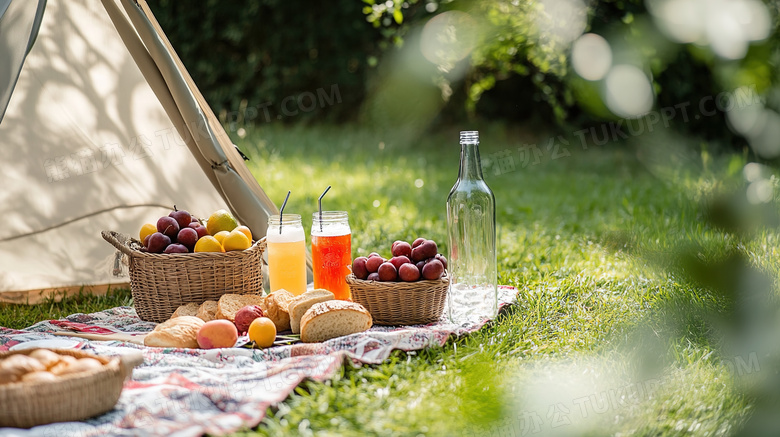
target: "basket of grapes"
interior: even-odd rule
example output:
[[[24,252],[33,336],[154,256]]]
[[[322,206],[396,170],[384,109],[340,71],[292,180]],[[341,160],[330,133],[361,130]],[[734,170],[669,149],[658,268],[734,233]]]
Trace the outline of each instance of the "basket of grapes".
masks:
[[[369,257],[357,257],[353,262],[351,274],[347,276],[346,281],[350,288],[352,300],[364,306],[371,314],[374,324],[391,326],[427,324],[439,321],[445,305],[449,281],[446,271],[447,259],[438,252],[437,244],[432,240],[419,238],[412,244],[402,241],[394,242],[391,249],[393,256],[388,260],[373,252]]]
[[[168,216],[159,218],[156,225],[148,224],[143,226],[138,239],[132,238],[117,232],[102,231],[103,238],[126,256],[129,271],[131,290],[137,315],[143,320],[160,323],[168,319],[179,306],[189,303],[202,303],[209,300],[217,301],[224,294],[259,294],[263,293],[262,256],[266,246],[265,239],[253,240],[250,229],[239,225],[229,212],[220,210],[211,215],[205,222],[182,210],[175,210]]]

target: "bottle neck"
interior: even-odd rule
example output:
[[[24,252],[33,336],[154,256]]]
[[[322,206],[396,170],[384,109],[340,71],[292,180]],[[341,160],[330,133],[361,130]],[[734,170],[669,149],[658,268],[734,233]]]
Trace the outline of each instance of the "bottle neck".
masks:
[[[461,143],[461,153],[460,160],[459,179],[464,180],[482,180],[483,178],[482,169],[479,152],[478,144]]]

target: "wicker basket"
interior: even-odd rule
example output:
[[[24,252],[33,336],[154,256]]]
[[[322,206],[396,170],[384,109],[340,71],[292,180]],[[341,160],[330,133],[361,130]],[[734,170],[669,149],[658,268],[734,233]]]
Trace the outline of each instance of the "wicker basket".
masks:
[[[350,274],[346,279],[351,291],[352,300],[362,305],[371,313],[374,324],[383,325],[409,325],[433,323],[439,320],[444,308],[449,281],[448,275],[438,280],[422,280],[414,282],[382,282],[361,280]]]
[[[103,238],[129,257],[129,266],[131,290],[137,315],[143,320],[160,323],[168,319],[179,306],[188,303],[201,303],[207,300],[217,300],[225,293],[248,294],[259,294],[263,293],[262,268],[262,255],[265,248],[265,238],[257,241],[247,250],[221,253],[155,254],[138,251],[143,245],[139,242],[116,232],[102,231]]]
[[[140,353],[118,357],[102,357],[76,350],[53,350],[60,355],[69,355],[79,358],[89,357],[101,361],[104,365],[101,369],[64,376],[53,382],[46,381],[34,382],[19,382],[0,385],[0,427],[30,428],[34,426],[57,422],[83,420],[113,409],[122,391],[124,380],[131,375],[133,367],[142,363],[143,359]],[[25,350],[13,352],[0,352],[0,360],[14,354],[29,354],[33,350]]]

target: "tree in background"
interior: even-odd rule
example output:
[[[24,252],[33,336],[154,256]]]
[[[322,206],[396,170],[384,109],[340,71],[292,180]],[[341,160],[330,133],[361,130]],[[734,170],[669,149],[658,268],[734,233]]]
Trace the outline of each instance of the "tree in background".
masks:
[[[718,1],[718,5],[692,0],[489,0],[482,1],[392,0],[384,2],[347,0],[301,5],[277,0],[248,0],[234,5],[210,0],[196,3],[154,0],[150,2],[155,14],[211,105],[227,120],[229,113],[269,103],[279,105],[285,98],[337,86],[341,104],[283,119],[288,123],[309,120],[390,122],[397,127],[409,122],[424,127],[437,120],[452,123],[477,118],[564,126],[571,131],[599,122],[634,117],[648,111],[711,98],[744,87],[765,101],[768,109],[780,109],[774,97],[778,79],[771,71],[780,59],[777,3],[754,0]],[[743,148],[747,133],[739,131],[739,117],[716,107],[714,114],[674,125],[711,143]],[[717,24],[730,16],[741,16],[749,24],[729,30]],[[409,99],[421,105],[407,113]],[[645,96],[631,97],[639,89]]]
[[[338,86],[341,103],[325,111],[302,112],[295,117],[296,122],[317,116],[332,121],[347,120],[364,99],[368,57],[378,53],[381,39],[362,16],[360,3],[350,0],[338,0],[334,2],[288,2],[277,0],[249,0],[238,2],[210,0],[187,2],[168,0],[149,0],[150,7],[201,90],[217,113],[231,112],[248,105],[257,107],[269,102],[278,106],[285,97]]]
[[[404,47],[404,40],[422,33],[416,42],[424,53],[427,44],[437,47],[438,52],[424,57],[438,67],[430,80],[441,89],[442,99],[463,107],[467,116],[493,119],[551,121],[572,129],[602,121],[641,116],[655,108],[664,108],[687,103],[695,104],[741,88],[764,99],[772,96],[779,79],[770,72],[779,60],[778,4],[753,0],[714,3],[671,0],[495,0],[479,1],[395,0],[384,2],[365,1],[363,12],[384,38],[386,47]],[[740,129],[729,130],[725,105],[718,104],[711,115],[678,124],[679,129],[708,141],[739,147],[745,143]],[[733,17],[739,17],[742,23],[727,27]],[[638,90],[645,92],[643,96],[635,95]]]

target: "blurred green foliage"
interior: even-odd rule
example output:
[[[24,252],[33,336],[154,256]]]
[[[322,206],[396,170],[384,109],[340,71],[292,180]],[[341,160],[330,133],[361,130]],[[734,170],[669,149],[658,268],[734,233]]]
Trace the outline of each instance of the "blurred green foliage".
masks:
[[[278,104],[288,97],[337,86],[342,103],[323,110],[307,112],[292,120],[299,122],[314,118],[327,121],[357,120],[366,109],[363,104],[377,91],[377,77],[381,77],[383,64],[397,70],[395,52],[420,52],[420,36],[426,24],[450,11],[465,12],[474,24],[460,27],[477,29],[465,33],[474,40],[466,55],[418,62],[430,64],[429,83],[440,91],[439,122],[458,123],[474,118],[554,124],[573,129],[617,118],[603,103],[603,84],[582,79],[570,67],[570,41],[559,41],[540,23],[538,18],[553,15],[547,9],[566,2],[535,0],[388,0],[339,0],[335,2],[300,4],[275,0],[248,0],[234,5],[210,0],[199,2],[177,2],[169,0],[150,0],[154,13],[216,112],[237,110],[247,105]],[[584,2],[587,22],[583,30],[604,36],[612,46],[614,61],[638,65],[651,80],[656,96],[655,108],[671,107],[688,102],[695,104],[703,99],[747,85],[764,98],[779,80],[772,67],[780,63],[780,33],[777,29],[778,4],[766,2],[774,23],[771,38],[752,45],[744,59],[733,61],[721,60],[705,47],[673,43],[655,26],[643,0],[591,0]],[[713,115],[674,126],[705,141],[742,148],[745,140],[729,131],[723,111]],[[436,43],[447,44],[439,34]],[[553,24],[565,29],[566,21]],[[460,38],[461,33],[444,37]]]
[[[336,122],[352,115],[364,97],[368,58],[378,52],[377,44],[381,38],[362,15],[360,2],[352,0],[298,3],[275,0],[249,0],[238,2],[210,0],[187,2],[168,0],[149,0],[150,7],[204,95],[216,112],[237,110],[244,103],[254,107],[269,102],[278,105],[284,98],[323,88],[329,92],[332,85],[337,84],[342,102],[325,111],[314,111],[296,116],[296,121],[311,117],[322,117]]]
[[[574,128],[616,118],[604,105],[601,84],[581,79],[569,65],[570,47],[558,41],[541,27],[536,17],[545,15],[555,2],[535,0],[462,0],[440,1],[396,0],[374,4],[374,0],[364,0],[368,5],[364,9],[370,22],[380,28],[387,47],[401,47],[403,38],[414,26],[419,26],[444,11],[463,11],[469,13],[484,28],[468,60],[468,74],[461,80],[452,80],[445,72],[431,80],[452,89],[443,95],[452,102],[464,105],[466,114],[490,119],[521,120],[534,119],[538,122],[550,122]],[[749,87],[762,96],[779,81],[771,72],[780,60],[780,34],[777,21],[779,5],[766,1],[775,28],[768,40],[753,45],[744,59],[736,61],[722,61],[700,46],[673,43],[654,25],[643,0],[594,0],[586,2],[587,24],[584,30],[604,36],[612,45],[614,61],[638,64],[651,79],[657,97],[656,108],[663,108],[688,103],[696,104],[704,99],[741,87]],[[718,110],[717,114],[675,126],[682,131],[707,141],[739,147],[744,146],[744,141],[728,129],[724,112]],[[444,110],[456,112],[452,105]]]

